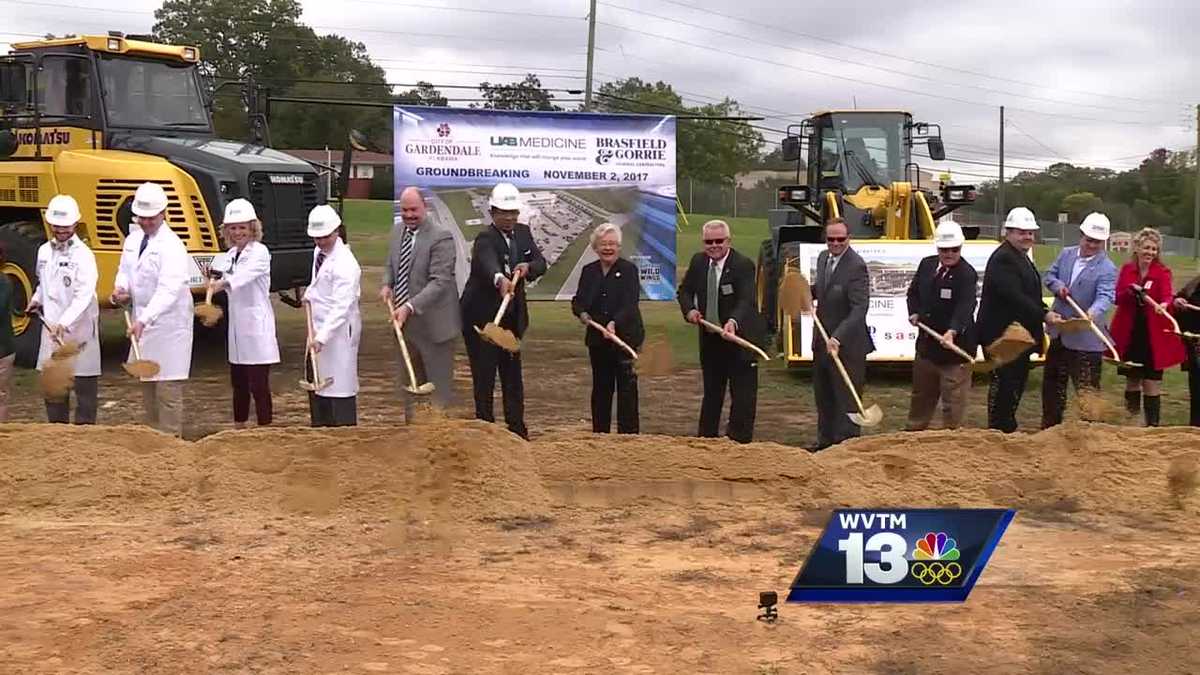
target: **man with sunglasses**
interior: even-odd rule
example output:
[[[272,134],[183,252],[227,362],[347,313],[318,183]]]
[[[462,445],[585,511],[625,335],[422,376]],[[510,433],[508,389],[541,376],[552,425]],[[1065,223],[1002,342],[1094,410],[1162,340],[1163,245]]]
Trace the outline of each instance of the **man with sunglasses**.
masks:
[[[1102,213],[1091,213],[1081,222],[1079,246],[1064,248],[1043,277],[1044,285],[1056,296],[1052,309],[1063,317],[1073,317],[1078,315],[1066,300],[1069,296],[1097,325],[1103,325],[1104,317],[1115,301],[1115,288],[1118,269],[1106,254],[1106,243],[1110,234],[1110,220]],[[1069,380],[1074,382],[1077,392],[1083,389],[1099,390],[1105,344],[1090,330],[1072,333],[1061,332],[1055,324],[1047,327],[1050,344],[1045,357],[1042,394],[1043,400],[1042,429],[1062,423],[1064,413]]]
[[[818,437],[814,453],[861,434],[861,428],[850,420],[847,413],[857,411],[857,407],[830,354],[838,356],[860,396],[865,380],[867,355],[876,349],[865,321],[869,305],[870,279],[866,262],[851,248],[848,226],[840,217],[829,219],[825,227],[827,249],[818,256],[813,294],[817,303],[816,314],[829,335],[828,345],[817,330],[813,331],[813,380],[818,419]]]
[[[701,326],[699,330],[699,347],[703,378],[703,391],[698,436],[717,437],[726,387],[730,389],[730,408],[727,436],[738,443],[749,443],[752,439],[756,412],[758,373],[756,356],[750,351],[726,339],[736,334],[761,347],[764,341],[765,329],[757,309],[755,263],[731,248],[731,234],[728,224],[720,220],[710,220],[702,228],[703,251],[693,257],[679,287],[678,301],[685,320],[699,326],[702,319],[722,327],[722,333],[717,334]]]
[[[951,220],[938,225],[933,239],[938,253],[922,259],[908,289],[907,302],[910,323],[916,327],[920,322],[942,336],[940,341],[923,331],[918,333],[912,374],[913,382],[907,430],[916,431],[928,428],[940,400],[941,404],[943,428],[954,429],[962,425],[971,383],[971,366],[946,345],[952,344],[973,355],[977,349],[974,320],[978,274],[971,264],[961,257],[961,248],[965,238],[959,225]]]

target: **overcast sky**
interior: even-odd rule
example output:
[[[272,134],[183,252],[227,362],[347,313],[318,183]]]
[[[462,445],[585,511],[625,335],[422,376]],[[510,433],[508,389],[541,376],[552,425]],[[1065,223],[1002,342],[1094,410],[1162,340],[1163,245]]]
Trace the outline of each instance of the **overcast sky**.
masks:
[[[1006,175],[1059,160],[1120,169],[1132,167],[1154,147],[1185,148],[1195,144],[1195,104],[1200,102],[1194,27],[1200,24],[1200,2],[1150,0],[1128,3],[994,0],[959,3],[886,3],[844,0],[835,3],[780,0],[598,0],[595,73],[596,83],[629,76],[669,82],[693,105],[732,96],[749,112],[768,118],[755,124],[779,130],[822,107],[906,108],[920,121],[940,122],[949,157],[964,162],[945,164],[961,182],[997,175],[999,106],[1006,105]],[[425,80],[444,85],[476,85],[479,81],[508,82],[535,71],[547,87],[583,89],[586,63],[588,0],[340,0],[333,2],[304,1],[304,21],[323,33],[334,32],[366,43],[371,56],[397,84]],[[157,2],[124,2],[99,6],[79,0],[1,1],[7,21],[0,40],[13,41],[48,32],[150,31]],[[447,97],[478,95],[476,91],[446,89]],[[921,166],[939,168],[926,157]],[[764,131],[776,143],[780,133]]]

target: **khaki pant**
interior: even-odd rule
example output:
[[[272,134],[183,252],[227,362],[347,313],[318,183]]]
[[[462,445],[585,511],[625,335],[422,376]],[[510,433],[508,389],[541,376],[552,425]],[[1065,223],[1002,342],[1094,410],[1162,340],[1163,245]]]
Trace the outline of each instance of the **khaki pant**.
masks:
[[[171,381],[143,382],[142,385],[146,424],[166,433],[182,438],[183,426],[182,414],[184,385],[186,381],[182,380]]]
[[[913,384],[907,430],[914,431],[928,429],[940,400],[944,428],[953,429],[960,427],[964,417],[971,381],[970,365],[965,363],[954,363],[946,365],[939,365],[926,358],[918,357],[913,362]]]
[[[0,359],[0,423],[7,422],[8,418],[8,405],[9,391],[15,358],[15,354],[11,354]]]

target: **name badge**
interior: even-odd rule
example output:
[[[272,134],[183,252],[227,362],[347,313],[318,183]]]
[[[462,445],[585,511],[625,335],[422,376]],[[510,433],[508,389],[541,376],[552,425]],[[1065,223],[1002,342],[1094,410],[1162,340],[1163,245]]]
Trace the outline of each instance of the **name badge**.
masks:
[[[948,288],[941,288],[940,291],[940,298],[944,300],[952,299],[952,289]]]
[[[722,284],[720,290],[722,295],[729,295],[733,293],[733,288],[731,284]]]

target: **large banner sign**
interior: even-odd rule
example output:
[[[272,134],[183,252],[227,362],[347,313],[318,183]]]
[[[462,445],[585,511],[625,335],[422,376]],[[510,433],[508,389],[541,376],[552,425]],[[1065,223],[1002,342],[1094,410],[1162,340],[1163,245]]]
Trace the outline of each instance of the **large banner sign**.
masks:
[[[405,186],[422,187],[429,209],[429,218],[439,220],[456,234],[459,256],[457,271],[460,291],[467,279],[472,241],[482,228],[490,226],[488,198],[495,183],[510,182],[520,188],[523,206],[518,222],[528,224],[549,266],[546,275],[529,284],[529,298],[569,300],[574,296],[581,268],[596,259],[588,238],[596,225],[609,221],[622,229],[622,255],[639,267],[644,299],[670,300],[675,298],[675,116],[507,111],[399,106],[394,109],[396,198]],[[395,221],[401,222],[397,203]]]
[[[876,349],[867,360],[886,361],[900,361],[911,360],[915,357],[915,343],[919,329],[908,323],[907,290],[922,258],[936,253],[933,241],[918,242],[855,240],[852,246],[867,264],[870,277],[870,303],[867,316],[868,329],[871,333]],[[968,241],[962,246],[962,257],[974,267],[980,277],[975,293],[978,299],[988,258],[1000,244],[994,241]],[[827,248],[824,244],[801,244],[799,252],[799,268],[809,280],[815,279],[818,255]],[[811,340],[815,329],[810,316],[802,316],[800,322],[800,356],[807,361],[812,358]]]

